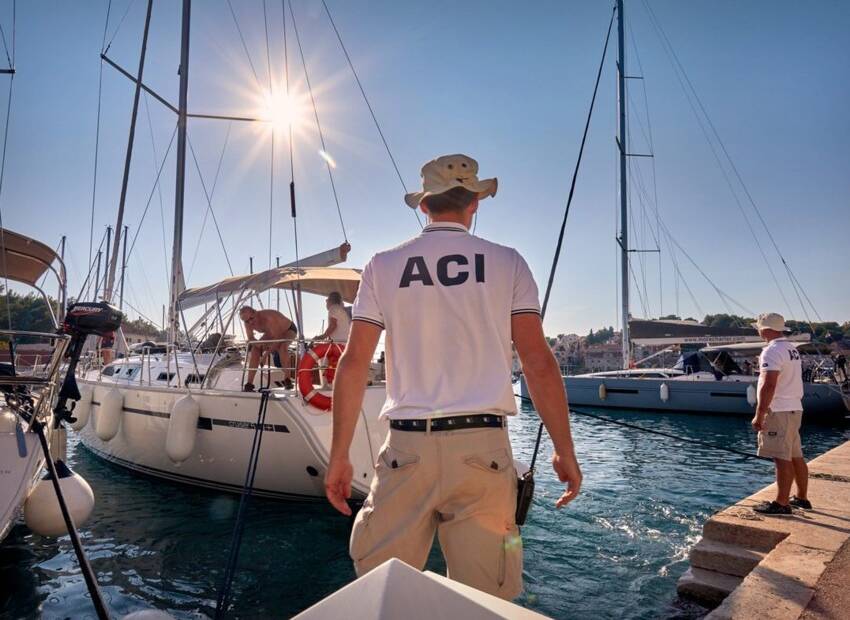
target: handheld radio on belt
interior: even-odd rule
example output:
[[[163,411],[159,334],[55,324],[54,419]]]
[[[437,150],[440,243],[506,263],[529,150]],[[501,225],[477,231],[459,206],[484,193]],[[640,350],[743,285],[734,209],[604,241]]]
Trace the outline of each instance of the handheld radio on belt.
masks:
[[[524,525],[532,502],[535,488],[534,477],[534,470],[542,436],[543,425],[539,424],[538,432],[532,459],[528,470],[518,476],[517,485],[517,496],[515,520],[517,525]]]

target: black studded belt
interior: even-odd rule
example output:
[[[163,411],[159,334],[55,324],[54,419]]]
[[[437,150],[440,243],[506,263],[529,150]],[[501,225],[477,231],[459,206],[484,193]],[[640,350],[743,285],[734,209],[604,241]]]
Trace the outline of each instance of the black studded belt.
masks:
[[[475,415],[463,415],[435,418],[430,419],[430,428],[432,432],[477,428],[503,428],[505,417],[492,414],[477,414]],[[424,432],[428,430],[428,419],[392,419],[389,426],[393,429],[403,431],[415,431]]]

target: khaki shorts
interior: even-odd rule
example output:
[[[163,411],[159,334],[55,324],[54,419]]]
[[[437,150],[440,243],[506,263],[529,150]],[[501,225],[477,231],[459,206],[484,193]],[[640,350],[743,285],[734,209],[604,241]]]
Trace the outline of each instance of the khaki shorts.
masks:
[[[802,458],[801,442],[799,432],[802,416],[802,411],[770,411],[766,415],[763,426],[763,430],[758,432],[758,455],[771,458],[789,461],[793,458]]]
[[[423,570],[437,532],[450,578],[509,601],[522,591],[522,545],[515,519],[517,480],[506,428],[484,428],[426,433],[391,429],[380,453],[369,495],[356,518],[350,539],[350,553],[359,577],[392,557],[397,558],[418,569]]]

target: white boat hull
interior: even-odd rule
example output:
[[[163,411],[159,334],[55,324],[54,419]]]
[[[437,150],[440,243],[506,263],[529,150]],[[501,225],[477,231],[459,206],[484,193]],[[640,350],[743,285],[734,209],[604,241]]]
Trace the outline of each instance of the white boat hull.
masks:
[[[189,392],[184,389],[150,386],[124,386],[109,382],[81,381],[94,389],[91,414],[85,427],[79,431],[83,445],[98,456],[134,471],[191,485],[232,492],[241,492],[246,476],[257,419],[261,395],[221,390],[193,390],[191,394],[201,407],[194,447],[189,458],[180,463],[173,462],[165,451],[170,414],[174,402]],[[257,496],[289,500],[316,500],[324,498],[323,481],[329,459],[332,425],[331,414],[306,404],[297,392],[274,390],[269,401],[253,492]],[[353,497],[363,499],[368,493],[378,452],[388,430],[388,424],[377,417],[385,398],[384,386],[368,387],[351,450],[351,460],[354,468]],[[101,440],[95,431],[102,398],[110,389],[118,389],[124,397],[119,432],[109,441]]]
[[[37,435],[33,432],[26,431],[22,433],[21,444],[14,429],[4,429],[0,434],[0,543],[5,538],[20,516],[24,504],[34,486],[38,483],[43,473],[44,459],[43,452]],[[48,423],[46,429],[49,434],[52,424]]]

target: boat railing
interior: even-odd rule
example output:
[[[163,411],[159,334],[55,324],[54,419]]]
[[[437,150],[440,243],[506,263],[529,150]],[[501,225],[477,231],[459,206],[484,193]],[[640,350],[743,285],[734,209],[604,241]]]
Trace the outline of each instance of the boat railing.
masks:
[[[57,378],[71,337],[64,334],[17,330],[0,330],[0,341],[10,345],[8,359],[9,366],[0,377],[0,390],[3,394],[6,405],[11,405],[11,409],[25,418],[32,416],[41,417],[53,407],[54,395],[60,383]],[[12,356],[12,343],[22,338],[40,340],[48,340],[52,342],[53,350],[49,358],[42,363],[37,355],[32,365],[22,366],[18,364],[22,358],[18,355]],[[41,397],[32,398],[28,388],[34,388]],[[31,403],[26,407],[20,406],[27,402]],[[31,418],[25,421],[30,422]]]
[[[191,351],[176,347],[170,348],[167,353],[152,353],[151,347],[142,347],[135,355],[116,359],[105,366],[98,356],[91,356],[81,367],[83,375],[94,370],[98,371],[97,378],[115,378],[123,385],[152,386],[165,384],[174,387],[184,387],[197,390],[210,389],[222,389],[215,384],[222,370],[228,369],[239,371],[238,385],[231,384],[235,389],[244,389],[248,373],[252,371],[256,374],[253,382],[259,387],[279,387],[287,376],[295,383],[298,378],[298,365],[302,355],[298,352],[309,350],[312,345],[335,342],[330,340],[269,339],[230,343],[226,347],[207,350],[196,349]],[[377,357],[373,360],[369,378],[370,384],[385,380],[384,358]],[[324,371],[327,367],[326,359],[320,359],[317,368],[310,369],[314,374],[314,382],[326,388],[327,383]],[[262,348],[257,364],[251,364],[251,351],[258,347]],[[109,366],[115,371],[106,376],[103,370]],[[185,358],[189,355],[193,356],[190,361]],[[280,360],[274,360],[276,352]],[[139,369],[132,372],[127,369]]]

